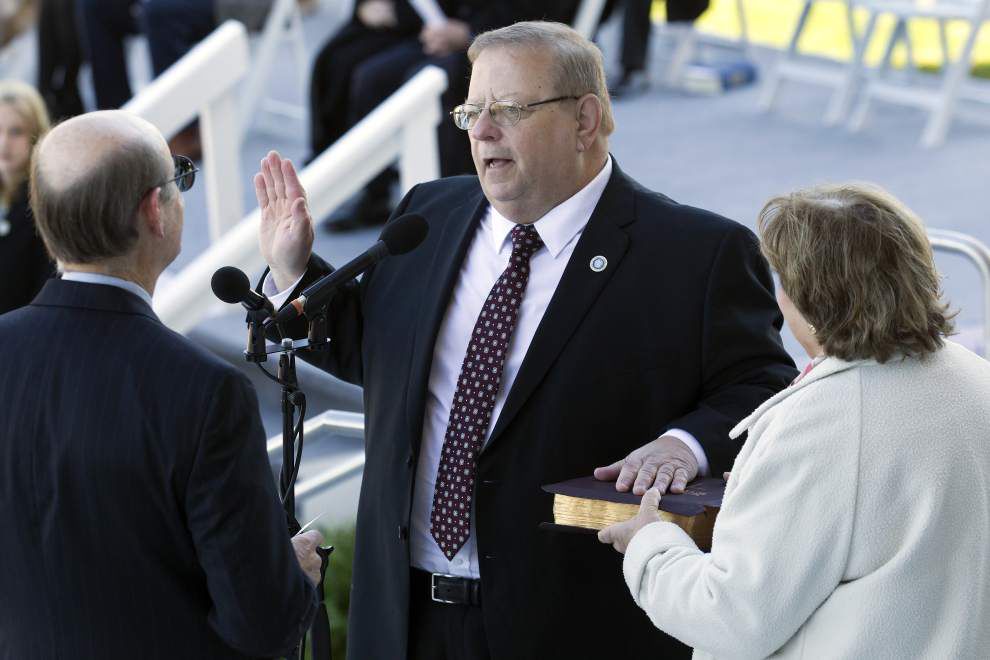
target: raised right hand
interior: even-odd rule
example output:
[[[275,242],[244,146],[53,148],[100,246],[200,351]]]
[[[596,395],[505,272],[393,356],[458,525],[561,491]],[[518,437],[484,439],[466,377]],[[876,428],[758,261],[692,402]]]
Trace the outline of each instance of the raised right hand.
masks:
[[[306,194],[299,181],[291,161],[283,158],[275,151],[271,151],[261,162],[261,171],[254,176],[255,190],[261,212],[259,239],[261,254],[269,266],[278,291],[285,290],[303,275],[311,253],[314,240],[313,222],[306,201]]]

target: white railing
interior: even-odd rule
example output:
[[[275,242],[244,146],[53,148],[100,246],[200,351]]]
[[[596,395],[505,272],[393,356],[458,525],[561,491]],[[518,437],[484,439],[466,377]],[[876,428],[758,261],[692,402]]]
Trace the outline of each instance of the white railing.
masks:
[[[314,219],[324,217],[357,191],[392,162],[399,161],[401,187],[404,191],[419,183],[437,178],[439,174],[439,161],[435,130],[441,118],[440,97],[447,87],[446,74],[439,68],[430,66],[423,69],[300,173],[300,180],[307,193],[309,206]],[[213,273],[221,266],[233,265],[247,272],[256,272],[265,266],[257,247],[260,210],[255,209],[185,268],[156,292],[155,309],[162,320],[175,331],[184,332],[192,328],[214,306],[209,284]]]
[[[365,463],[365,455],[362,448],[346,455],[332,466],[316,475],[298,482],[295,487],[296,500],[301,499],[338,484],[361,472]],[[364,414],[337,410],[328,410],[304,422],[304,437],[311,438],[316,431],[325,429],[351,435],[364,436]],[[283,435],[279,434],[268,439],[267,450],[270,456],[274,456],[283,449]]]
[[[243,215],[240,163],[239,101],[238,84],[248,71],[249,57],[247,35],[243,24],[228,20],[130,100],[123,108],[151,122],[166,136],[174,135],[198,116],[203,153],[203,171],[211,239],[215,241],[240,220]]]
[[[934,250],[939,251],[953,253],[964,257],[974,265],[979,273],[982,287],[983,320],[982,337],[982,351],[985,356],[990,357],[990,248],[972,236],[962,233],[948,230],[930,229],[927,234]]]

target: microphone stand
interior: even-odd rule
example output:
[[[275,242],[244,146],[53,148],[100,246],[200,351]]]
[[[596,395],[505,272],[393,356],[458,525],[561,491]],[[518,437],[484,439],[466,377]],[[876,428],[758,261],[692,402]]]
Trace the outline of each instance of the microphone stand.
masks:
[[[282,461],[279,480],[279,494],[282,502],[290,537],[298,534],[301,528],[295,514],[295,485],[301,463],[304,440],[304,423],[306,407],[305,393],[299,388],[296,370],[296,353],[303,350],[325,350],[329,344],[325,307],[311,318],[307,337],[300,340],[285,338],[278,344],[267,345],[265,332],[268,313],[262,310],[248,312],[248,337],[245,357],[248,361],[257,363],[264,373],[281,386],[282,436]],[[325,601],[324,579],[333,547],[316,547],[321,560],[320,579],[317,588],[319,609],[310,631],[313,643],[313,660],[331,660],[330,631]],[[279,354],[278,369],[274,376],[260,365],[272,354]],[[303,659],[305,654],[305,636],[288,656],[288,660]]]

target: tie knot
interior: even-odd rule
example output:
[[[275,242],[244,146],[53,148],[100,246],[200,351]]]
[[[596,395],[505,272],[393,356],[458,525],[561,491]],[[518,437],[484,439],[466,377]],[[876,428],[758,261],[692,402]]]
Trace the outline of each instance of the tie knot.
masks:
[[[527,260],[544,244],[535,228],[531,225],[516,225],[511,232],[511,237],[513,245],[512,256],[520,256]]]

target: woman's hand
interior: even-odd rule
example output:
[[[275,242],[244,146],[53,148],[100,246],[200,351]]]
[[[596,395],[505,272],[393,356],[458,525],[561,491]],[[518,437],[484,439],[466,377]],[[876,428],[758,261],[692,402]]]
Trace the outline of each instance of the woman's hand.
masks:
[[[661,497],[659,489],[651,488],[644,495],[641,501],[640,509],[636,516],[624,522],[611,525],[601,530],[598,535],[599,542],[610,544],[619,552],[623,554],[634,536],[638,531],[647,525],[662,520],[658,510]]]

